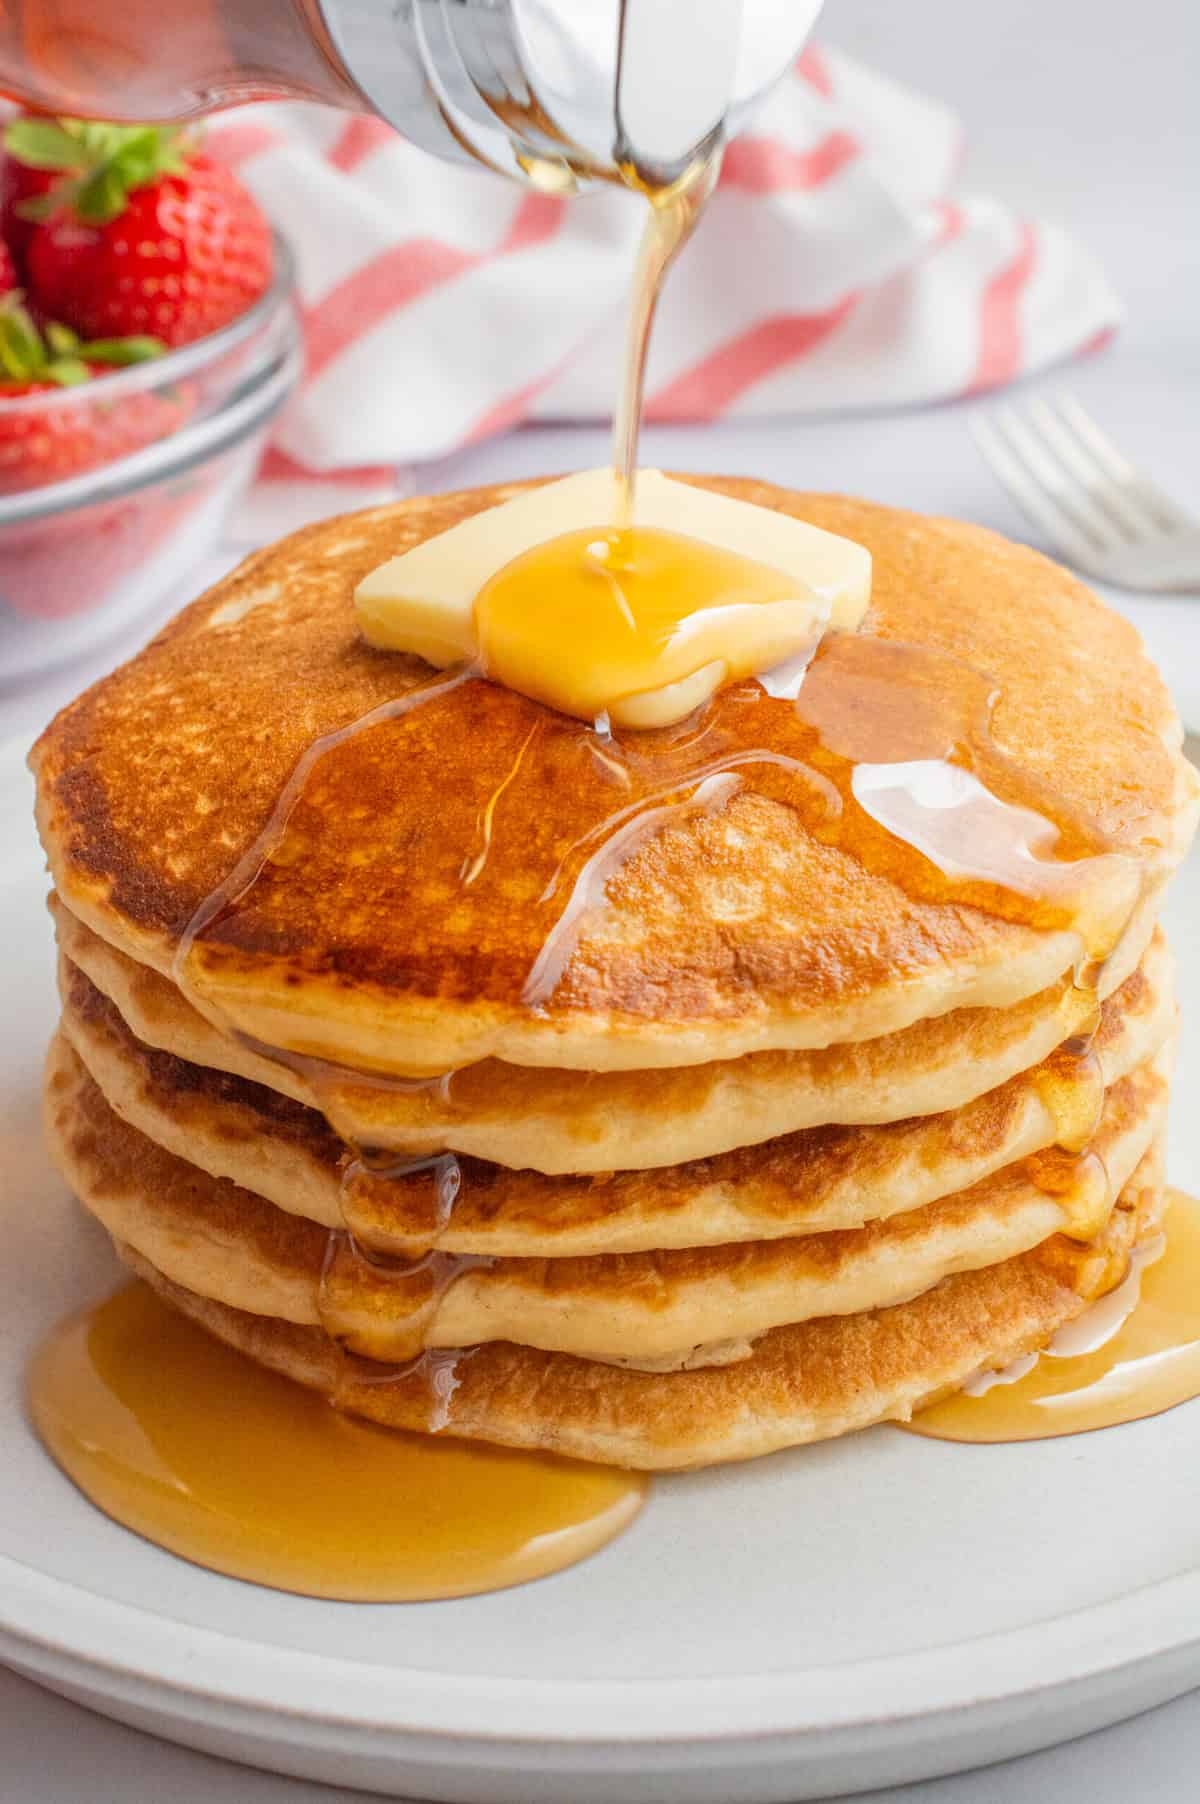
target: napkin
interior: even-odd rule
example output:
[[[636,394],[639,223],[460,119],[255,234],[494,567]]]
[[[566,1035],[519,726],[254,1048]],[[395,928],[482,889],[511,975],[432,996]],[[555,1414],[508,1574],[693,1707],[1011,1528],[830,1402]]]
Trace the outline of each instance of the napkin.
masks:
[[[996,199],[957,191],[964,132],[953,112],[835,52],[809,47],[728,148],[719,185],[698,231],[667,279],[651,347],[646,416],[669,422],[898,407],[983,391],[1103,343],[1119,320],[1120,306],[1096,262],[1057,225],[1024,217]],[[645,203],[607,185],[571,198],[542,195],[484,171],[443,163],[411,146],[377,119],[273,102],[225,116],[210,129],[210,148],[233,163],[293,246],[306,344],[306,376],[269,450],[240,528],[253,538],[397,492],[398,468],[445,455],[529,420],[604,420],[613,406],[628,285]]]

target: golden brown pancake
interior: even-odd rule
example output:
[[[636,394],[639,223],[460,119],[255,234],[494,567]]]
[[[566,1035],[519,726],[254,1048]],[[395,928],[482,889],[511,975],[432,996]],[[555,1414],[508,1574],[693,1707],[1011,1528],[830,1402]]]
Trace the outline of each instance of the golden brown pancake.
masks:
[[[62,965],[63,1031],[114,1112],[170,1153],[329,1228],[343,1227],[347,1204],[358,1232],[374,1247],[400,1252],[418,1246],[489,1256],[569,1256],[716,1245],[849,1228],[915,1209],[972,1185],[1050,1145],[1059,1130],[1049,1088],[1056,1082],[1056,1061],[1033,1068],[957,1111],[870,1128],[820,1127],[685,1165],[583,1178],[512,1170],[471,1159],[383,1176],[359,1165],[319,1112],[254,1082],[183,1060],[137,1040],[110,999],[66,959]],[[1105,1005],[1093,1048],[1101,1082],[1110,1087],[1156,1054],[1171,1031],[1175,1014],[1159,939],[1151,955]]]
[[[823,1124],[877,1124],[957,1109],[1043,1060],[1090,1015],[1094,1000],[1068,978],[1008,1009],[967,1009],[917,1022],[888,1036],[811,1051],[761,1052],[733,1060],[637,1073],[556,1071],[487,1060],[456,1073],[450,1085],[366,1080],[305,1061],[288,1064],[217,1031],[163,976],[115,951],[58,906],[60,942],[70,959],[113,999],[136,1037],[195,1063],[247,1077],[321,1110],[344,1140],[415,1156],[452,1151],[519,1169],[581,1174],[670,1167]],[[1128,975],[1153,924],[1148,918],[1103,973],[1102,993]],[[1160,999],[1169,992],[1169,956],[1161,939],[1147,955],[1146,974]]]
[[[859,633],[826,635],[790,700],[755,682],[733,685],[676,728],[612,737],[482,680],[367,647],[354,625],[353,586],[375,564],[513,491],[445,495],[320,525],[259,554],[57,718],[35,749],[39,821],[56,887],[64,1018],[47,1066],[47,1134],[62,1171],[132,1264],[179,1307],[255,1357],[377,1421],[655,1468],[733,1460],[895,1417],[1040,1344],[1119,1277],[1162,1206],[1161,1136],[1173,1042],[1169,956],[1153,925],[1163,888],[1194,830],[1200,795],[1169,700],[1132,631],[1054,564],[975,528],[747,482],[710,484],[860,540],[875,559],[872,605]],[[1094,994],[1106,999],[1085,1091],[1103,1110],[1080,1161],[1050,1151],[1082,1068],[1065,1042],[1090,1029]],[[461,1184],[448,1215],[431,1210],[431,1178],[356,1169],[347,1142],[376,1154],[436,1155]],[[395,1257],[419,1239],[441,1242],[423,1261]]]
[[[1086,948],[1105,950],[1140,898],[1162,886],[1193,830],[1198,793],[1168,696],[1133,631],[1060,567],[977,527],[739,479],[696,479],[864,542],[874,557],[873,601],[860,633],[826,637],[806,676],[798,707],[746,684],[723,691],[700,717],[662,735],[635,735],[616,760],[589,730],[489,682],[440,680],[399,718],[395,706],[430,678],[416,659],[369,649],[356,633],[352,587],[380,561],[515,491],[490,489],[418,500],[315,526],[262,552],[177,618],[141,655],[66,708],[34,748],[40,825],[56,885],[71,911],[118,950],[168,976],[195,915],[248,858],[238,903],[209,920],[184,972],[190,996],[216,1021],[267,1043],[384,1071],[442,1070],[481,1060],[594,1070],[670,1067],[875,1037],[957,1009],[1018,1005],[1055,984]],[[850,790],[854,766],[928,759],[986,763],[991,793],[1054,818],[1071,871],[1030,862],[1031,899],[969,871],[952,879],[876,823]],[[380,707],[393,713],[316,759],[262,868],[257,847],[292,773],[321,737],[341,733]],[[601,827],[637,790],[642,811],[609,869]],[[696,771],[739,768],[712,806],[696,802]],[[491,840],[479,880],[465,883],[487,821]]]
[[[233,1307],[329,1329],[352,1350],[371,1358],[401,1358],[395,1346],[453,1348],[499,1339],[596,1360],[678,1362],[719,1343],[721,1362],[750,1354],[750,1342],[780,1324],[872,1310],[922,1293],[950,1273],[998,1264],[1075,1225],[1068,1201],[1041,1188],[1025,1162],[1006,1168],[967,1191],[859,1229],[727,1246],[587,1258],[505,1259],[469,1265],[440,1288],[435,1267],[417,1277],[418,1337],[413,1343],[414,1298],[404,1271],[370,1260],[324,1230],[163,1150],[115,1115],[75,1054],[61,1037],[52,1048],[47,1073],[47,1134],[58,1166],[80,1199],[118,1241],[130,1245],[174,1282]],[[1108,1089],[1091,1150],[1107,1183],[1091,1200],[1091,1235],[1159,1131],[1165,1115],[1170,1057],[1167,1051]]]
[[[420,1366],[401,1373],[346,1359],[323,1331],[227,1308],[173,1284],[132,1249],[117,1247],[132,1268],[181,1311],[263,1364],[326,1394],[341,1407],[389,1427],[427,1431],[435,1420],[450,1434],[646,1469],[678,1469],[749,1458],[889,1420],[907,1420],[914,1411],[989,1368],[1001,1367],[1048,1342],[1057,1329],[1122,1279],[1134,1243],[1155,1233],[1165,1200],[1161,1151],[1157,1146],[1145,1157],[1101,1234],[1088,1246],[1056,1236],[1005,1264],[948,1278],[915,1300],[859,1315],[827,1318],[773,1330],[757,1343],[750,1359],[718,1368],[650,1375],[501,1342],[487,1343],[455,1363],[448,1401],[434,1416],[427,1372]]]

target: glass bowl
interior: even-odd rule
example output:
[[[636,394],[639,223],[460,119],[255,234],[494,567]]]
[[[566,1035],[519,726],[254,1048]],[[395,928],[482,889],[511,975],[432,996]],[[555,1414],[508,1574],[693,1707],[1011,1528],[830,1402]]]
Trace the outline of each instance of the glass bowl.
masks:
[[[303,364],[301,334],[292,297],[292,263],[279,240],[273,288],[254,307],[222,331],[157,359],[97,379],[93,385],[24,398],[0,398],[0,423],[8,411],[87,405],[138,409],[131,417],[168,418],[167,428],[149,442],[62,480],[0,494],[0,691],[70,659],[147,611],[218,544],[229,512],[252,481],[272,423],[296,384]]]
[[[29,397],[0,395],[0,429],[32,420],[69,421],[87,409],[112,424],[97,437],[117,443],[125,426],[127,440],[144,426],[147,440],[161,437],[217,410],[232,392],[272,362],[290,331],[294,312],[294,262],[286,243],[276,234],[274,241],[274,268],[271,286],[252,307],[219,331],[156,358],[108,372],[83,385],[58,388]],[[11,486],[5,468],[0,463],[0,499],[28,490]]]

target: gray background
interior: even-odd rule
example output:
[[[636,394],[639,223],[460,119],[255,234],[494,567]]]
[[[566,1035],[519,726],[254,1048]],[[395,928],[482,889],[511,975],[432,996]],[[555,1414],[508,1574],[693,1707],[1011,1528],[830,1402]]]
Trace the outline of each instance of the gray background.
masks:
[[[1179,493],[1200,502],[1197,406],[1200,369],[1200,25],[1194,0],[1142,0],[1137,7],[1095,0],[828,0],[820,37],[951,103],[967,121],[971,146],[964,180],[1068,224],[1100,255],[1128,306],[1129,319],[1113,351],[1072,373],[1071,383],[1132,454],[1160,472]],[[93,1716],[0,1670],[0,1796],[6,1804],[141,1804],[330,1804],[338,1792],[237,1768],[160,1743]],[[746,469],[779,479],[837,486],[849,461],[858,466],[862,491],[1019,530],[1006,502],[963,448],[961,421],[951,408],[892,423],[773,424],[651,434],[646,460]],[[1123,1804],[1131,1797],[1167,1804],[1195,1800],[1200,1759],[1200,1693],[1143,1717],[1048,1753],[980,1772],[871,1795],[877,1804],[1021,1804],[1028,1799]],[[429,489],[603,458],[601,434],[534,433],[448,461],[422,480]],[[69,673],[0,715],[0,736],[32,727],[95,670]],[[906,436],[903,457],[889,456],[896,431]],[[1173,626],[1168,612],[1158,628],[1168,640]]]

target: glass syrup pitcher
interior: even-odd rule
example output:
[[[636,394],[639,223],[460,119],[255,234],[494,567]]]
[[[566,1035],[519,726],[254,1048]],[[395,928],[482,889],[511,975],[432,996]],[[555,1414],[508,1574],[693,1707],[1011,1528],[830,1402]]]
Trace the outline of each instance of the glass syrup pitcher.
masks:
[[[651,188],[669,185],[718,144],[748,108],[792,63],[819,10],[821,0],[0,0],[0,90],[32,108],[65,115],[136,120],[181,120],[244,101],[288,97],[378,113],[412,142],[446,158],[483,164],[538,186],[564,192],[592,179],[626,179]]]

